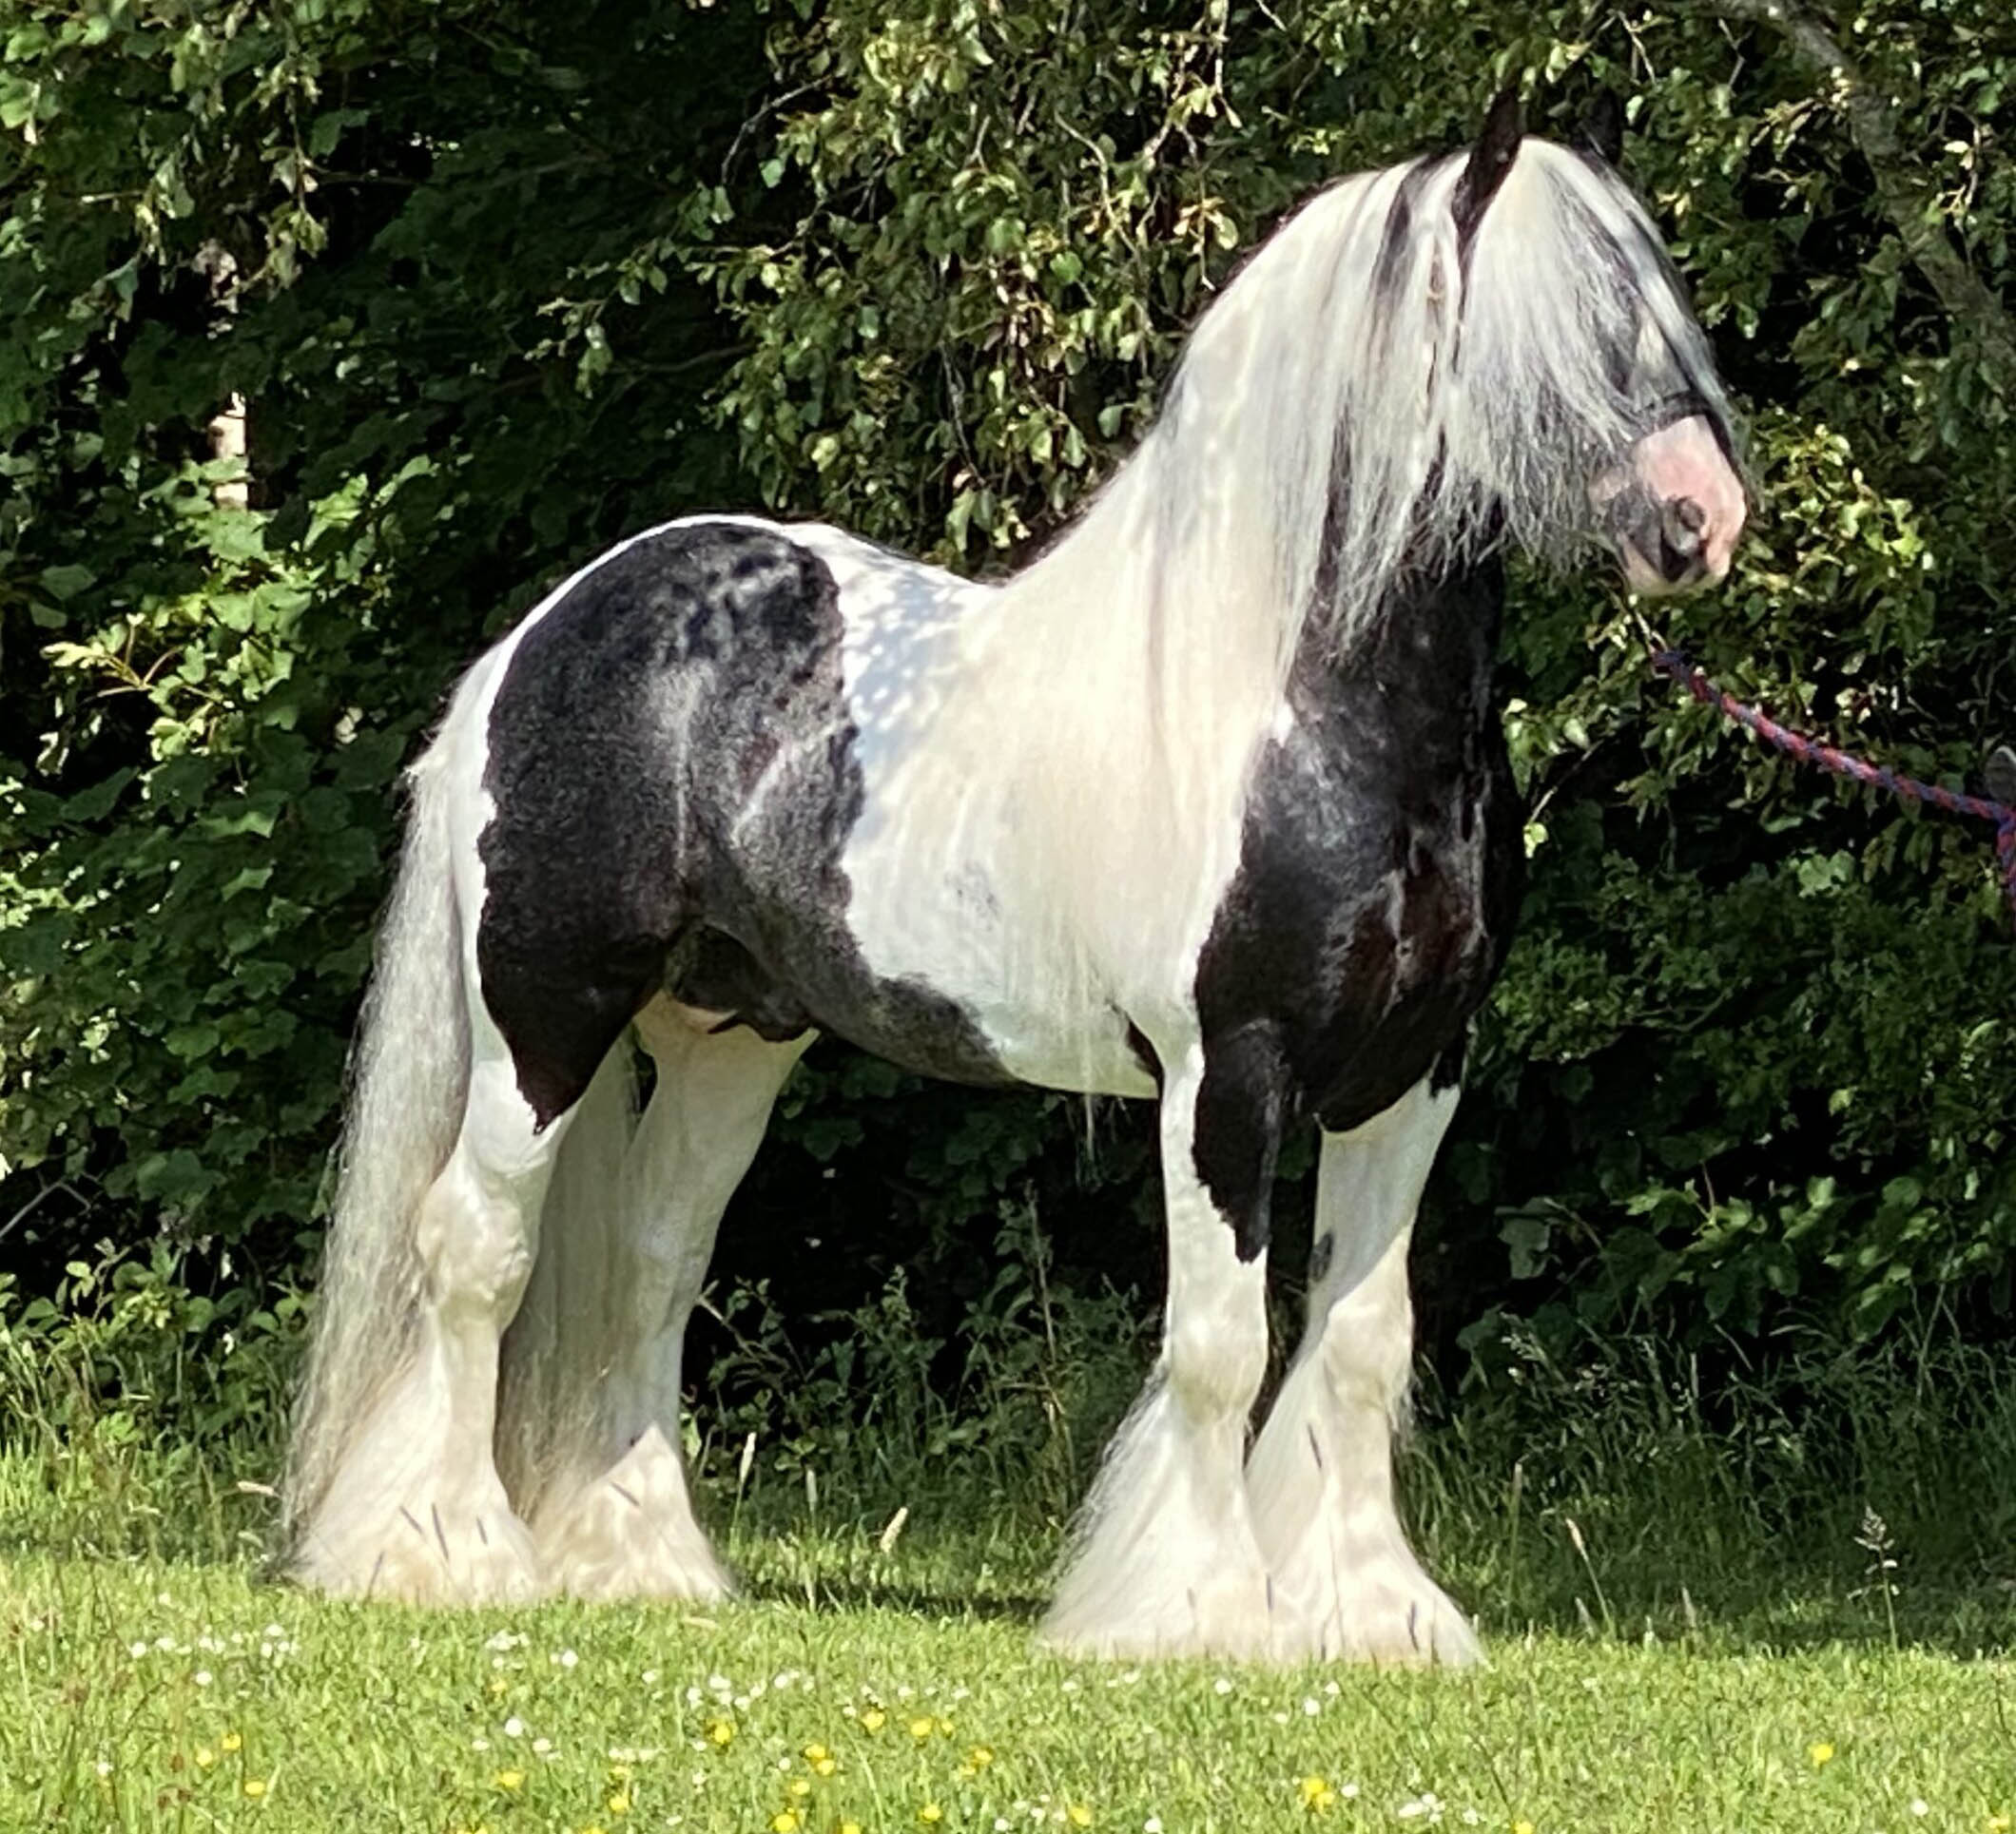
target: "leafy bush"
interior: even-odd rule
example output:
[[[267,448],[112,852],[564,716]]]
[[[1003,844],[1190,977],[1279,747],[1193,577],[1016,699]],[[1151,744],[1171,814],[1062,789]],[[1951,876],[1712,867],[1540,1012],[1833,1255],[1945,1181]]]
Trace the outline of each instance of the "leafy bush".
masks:
[[[184,1447],[208,1455],[232,1446],[252,1470],[262,1452],[269,1460],[281,1437],[288,1389],[304,1333],[302,1300],[288,1291],[261,1305],[252,1284],[235,1280],[228,1256],[207,1271],[162,1244],[141,1260],[105,1242],[94,1262],[72,1261],[50,1295],[23,1299],[11,1275],[0,1274],[0,1395],[7,1401],[0,1442],[15,1450],[60,1446],[69,1456]]]
[[[1929,777],[1965,780],[2005,719],[2016,574],[2011,401],[2012,47],[2001,0],[1871,5],[1838,46],[1820,15],[1721,0],[1680,10],[1309,0],[1284,7],[833,0],[819,8],[291,1],[259,9],[24,6],[0,55],[0,1249],[33,1296],[75,1298],[64,1268],[96,1240],[231,1243],[280,1281],[311,1256],[348,1034],[393,840],[392,781],[458,666],[560,573],[620,533],[688,509],[769,501],[975,568],[1002,565],[1068,512],[1146,423],[1187,321],[1248,244],[1326,175],[1461,138],[1500,83],[1523,79],[1559,130],[1599,80],[1631,97],[1630,166],[1693,280],[1725,368],[1753,408],[1761,512],[1731,589],[1674,612],[1672,627],[1732,688]],[[1642,671],[1634,626],[1600,584],[1520,581],[1507,648],[1508,727],[1534,812],[1525,933],[1484,1027],[1420,1254],[1425,1324],[1444,1348],[1494,1303],[1566,1343],[1582,1324],[1761,1337],[1790,1306],[1846,1336],[1892,1333],[1928,1290],[1978,1324],[2008,1303],[2016,1183],[2002,1119],[2016,1104],[2016,970],[1981,834],[1884,806],[1763,755]],[[903,1265],[917,1330],[942,1342],[984,1285],[1001,1203],[1032,1201],[1057,1243],[1059,1289],[1158,1284],[1142,1118],[1101,1119],[1087,1156],[1060,1101],[925,1090],[828,1048],[810,1069],[727,1238],[724,1266],[804,1308],[855,1313]],[[205,423],[236,395],[249,403],[249,463],[209,456]],[[834,1245],[815,1280],[785,1275],[806,1232]]]

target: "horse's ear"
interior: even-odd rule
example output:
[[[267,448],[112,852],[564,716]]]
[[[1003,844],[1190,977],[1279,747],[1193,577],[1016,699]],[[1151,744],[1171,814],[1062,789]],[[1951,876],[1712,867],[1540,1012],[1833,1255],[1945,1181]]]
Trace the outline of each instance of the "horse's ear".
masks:
[[[1597,91],[1583,110],[1579,138],[1586,148],[1606,164],[1615,166],[1620,161],[1625,125],[1624,106],[1615,91],[1605,87]]]
[[[1451,205],[1461,241],[1467,242],[1516,158],[1524,132],[1523,114],[1516,85],[1503,89],[1493,103],[1454,193]]]

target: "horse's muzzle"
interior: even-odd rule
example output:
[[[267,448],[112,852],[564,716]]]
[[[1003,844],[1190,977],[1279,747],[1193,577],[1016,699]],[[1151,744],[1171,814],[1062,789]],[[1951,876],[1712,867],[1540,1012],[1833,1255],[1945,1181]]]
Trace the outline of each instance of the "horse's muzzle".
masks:
[[[1680,498],[1667,502],[1659,512],[1659,534],[1657,566],[1663,576],[1670,584],[1678,585],[1705,570],[1704,534],[1708,512],[1694,498]]]
[[[1619,549],[1629,582],[1639,590],[1680,589],[1705,577],[1710,564],[1706,549],[1707,511],[1691,496],[1662,500],[1636,482],[1614,496],[1607,505],[1610,532]]]

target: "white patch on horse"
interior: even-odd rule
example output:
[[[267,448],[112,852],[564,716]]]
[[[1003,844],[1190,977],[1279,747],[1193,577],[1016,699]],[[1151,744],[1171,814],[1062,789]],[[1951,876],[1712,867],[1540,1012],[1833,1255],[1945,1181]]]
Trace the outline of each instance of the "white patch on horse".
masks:
[[[843,616],[843,672],[863,785],[863,805],[841,859],[851,891],[845,919],[870,970],[883,979],[914,981],[960,1004],[1010,1074],[1038,1086],[1124,1094],[1152,1094],[1154,1088],[1127,1046],[1125,1018],[1081,973],[1068,944],[1045,927],[1039,911],[1003,890],[1013,878],[1002,869],[1018,815],[1012,782],[1001,770],[987,686],[1015,633],[1001,623],[1001,591],[916,563],[821,525],[791,525],[783,531],[819,555],[836,579]]]
[[[1083,1511],[1040,1635],[1045,1642],[1073,1652],[1111,1657],[1151,1657],[1202,1652],[1259,1659],[1270,1654],[1273,1628],[1270,1577],[1241,1482],[1248,1421],[1265,1372],[1268,1344],[1265,1260],[1241,1260],[1231,1232],[1199,1182],[1192,1159],[1194,1108],[1203,1074],[1203,1051],[1194,1043],[1179,1057],[1167,1058],[1161,1130],[1170,1252],[1169,1321],[1161,1355],[1138,1401],[1115,1436]]]

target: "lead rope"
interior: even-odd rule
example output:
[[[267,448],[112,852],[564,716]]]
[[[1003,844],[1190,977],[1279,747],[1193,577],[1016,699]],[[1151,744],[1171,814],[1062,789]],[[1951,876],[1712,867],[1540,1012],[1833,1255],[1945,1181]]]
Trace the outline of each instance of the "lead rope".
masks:
[[[1713,684],[1680,650],[1659,645],[1646,628],[1652,667],[1684,686],[1697,703],[1714,707],[1771,745],[1804,763],[1819,765],[1832,773],[1915,802],[1990,822],[1996,827],[1996,846],[2005,895],[2016,922],[2016,806],[2007,801],[1953,791],[1870,763],[1784,726],[1757,707],[1738,701]],[[2016,759],[2004,747],[1994,754],[1989,772],[2005,781],[2016,775]]]

